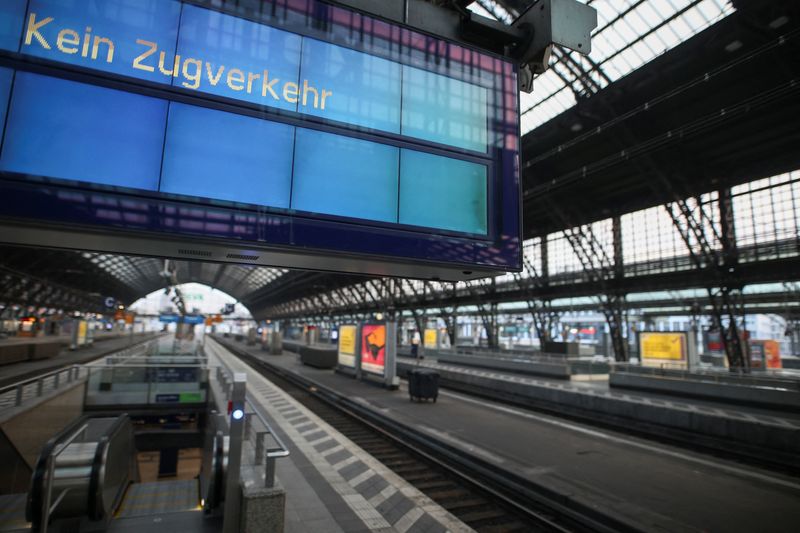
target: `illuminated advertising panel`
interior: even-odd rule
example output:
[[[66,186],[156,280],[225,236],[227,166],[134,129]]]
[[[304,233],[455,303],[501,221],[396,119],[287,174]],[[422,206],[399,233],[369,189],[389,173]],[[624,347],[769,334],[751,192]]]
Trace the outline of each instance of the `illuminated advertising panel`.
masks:
[[[131,238],[104,241],[103,250],[148,253],[141,233],[201,241],[206,259],[231,260],[245,254],[263,264],[372,271],[385,262],[393,268],[375,273],[413,274],[418,267],[423,277],[465,278],[483,272],[520,269],[520,233],[518,100],[515,65],[506,60],[320,2],[263,1],[263,14],[246,18],[176,0],[6,0],[0,8],[0,111],[4,129],[0,164],[0,219],[49,223],[59,232],[101,231],[113,226],[115,234],[130,232]],[[49,232],[30,230],[25,239],[55,239]],[[227,246],[254,250],[249,254],[223,253]],[[335,254],[327,263],[313,260]],[[358,263],[339,256],[364,258]],[[168,247],[161,253],[179,255]]]
[[[687,347],[688,345],[686,333],[680,332],[660,333],[662,332],[641,332],[639,335],[639,345],[641,361],[643,366],[654,366],[676,368],[687,368]]]
[[[361,345],[361,370],[378,375],[383,376],[385,372],[386,342],[386,324],[364,324],[361,328],[361,333],[360,337]]]
[[[356,325],[343,325],[339,327],[338,352],[338,364],[341,366],[355,369],[356,365],[357,345],[358,334]]]
[[[84,320],[79,320],[78,323],[76,342],[77,346],[83,346],[87,343],[87,339],[88,323]]]
[[[749,343],[751,364],[751,368],[756,369],[782,369],[782,364],[780,354],[780,343],[774,340],[761,340],[751,339]]]
[[[430,349],[436,349],[438,346],[437,339],[438,335],[437,334],[437,330],[433,329],[426,329],[424,332],[424,347]]]

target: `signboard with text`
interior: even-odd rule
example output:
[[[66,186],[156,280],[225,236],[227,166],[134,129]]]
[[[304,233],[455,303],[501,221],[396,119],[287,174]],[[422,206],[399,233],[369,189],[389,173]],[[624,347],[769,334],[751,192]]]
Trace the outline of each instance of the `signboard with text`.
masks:
[[[688,344],[686,332],[639,332],[639,349],[642,366],[654,366],[674,368],[688,368]]]
[[[177,0],[4,0],[0,6],[0,131],[0,216],[27,229],[16,233],[0,226],[0,240],[80,248],[84,232],[110,230],[126,238],[98,238],[93,246],[111,252],[200,257],[211,260],[447,279],[460,279],[521,268],[521,241],[517,67],[508,60],[316,0],[297,2],[264,0],[252,20],[236,17],[225,8],[206,8]]]

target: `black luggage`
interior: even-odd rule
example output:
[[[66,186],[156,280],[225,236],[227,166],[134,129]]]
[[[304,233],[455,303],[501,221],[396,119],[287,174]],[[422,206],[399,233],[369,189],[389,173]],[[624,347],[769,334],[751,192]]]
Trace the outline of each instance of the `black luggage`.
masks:
[[[408,376],[409,395],[411,401],[416,400],[431,399],[436,402],[438,395],[438,388],[439,374],[431,369],[409,369]]]

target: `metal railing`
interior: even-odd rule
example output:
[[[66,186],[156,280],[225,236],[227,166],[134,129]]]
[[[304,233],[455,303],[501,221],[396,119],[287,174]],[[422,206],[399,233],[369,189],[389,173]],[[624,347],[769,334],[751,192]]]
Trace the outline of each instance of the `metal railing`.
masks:
[[[33,401],[61,388],[79,381],[84,380],[88,377],[90,366],[75,365],[42,374],[35,377],[22,380],[0,388],[0,411],[20,406],[28,401]],[[146,346],[137,345],[125,348],[115,353],[114,357],[131,357],[134,353],[146,351]]]
[[[0,388],[0,411],[7,409],[21,406],[24,402],[37,399],[65,385],[84,379],[88,373],[77,364],[67,368],[64,368],[11,384]]]
[[[263,415],[259,411],[257,406],[248,398],[245,403],[248,408],[245,413],[245,438],[253,448],[254,465],[265,464],[265,477],[264,486],[270,488],[274,486],[275,474],[275,463],[276,459],[289,456],[290,452]],[[276,446],[266,447],[267,436],[271,438]]]
[[[249,464],[258,467],[264,464],[264,486],[270,488],[274,486],[275,478],[275,465],[276,459],[290,456],[290,451],[277,434],[255,403],[250,398],[246,398],[244,439],[250,444],[252,462],[242,462],[243,465]],[[221,366],[216,366],[216,378],[225,396],[225,402],[230,401],[233,382],[232,375],[229,369]],[[267,436],[274,441],[275,446],[267,447]],[[244,454],[246,449],[242,449]]]

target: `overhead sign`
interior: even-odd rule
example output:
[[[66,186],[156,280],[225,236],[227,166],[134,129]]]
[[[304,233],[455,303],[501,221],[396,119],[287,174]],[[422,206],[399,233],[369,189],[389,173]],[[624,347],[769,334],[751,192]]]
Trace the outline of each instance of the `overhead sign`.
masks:
[[[338,342],[338,364],[346,368],[356,368],[357,343],[358,335],[357,330],[357,326],[353,325],[343,325],[339,327]]]
[[[640,332],[639,337],[640,356],[643,365],[648,366],[666,366],[674,368],[687,368],[687,335],[683,332]]]
[[[386,339],[386,324],[364,324],[361,328],[360,343],[361,341],[361,369],[367,372],[383,376],[385,371]]]
[[[456,279],[521,268],[518,102],[516,65],[506,60],[314,0],[284,4],[274,18],[265,6],[261,20],[253,21],[176,0],[97,0],[76,3],[59,0],[15,0],[4,6],[0,48],[20,54],[21,61],[0,59],[0,109],[8,110],[0,169],[0,215],[17,223],[38,222],[24,237],[28,243],[58,239],[59,246],[80,247],[80,233],[101,226],[128,237],[95,241],[110,252],[154,253],[153,237],[160,239],[159,254],[186,255],[215,260]],[[14,233],[0,231],[0,241],[13,242]]]

